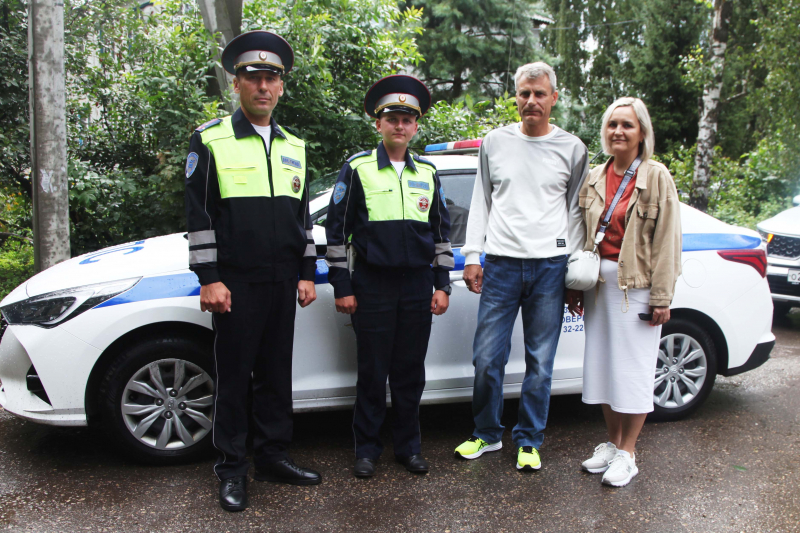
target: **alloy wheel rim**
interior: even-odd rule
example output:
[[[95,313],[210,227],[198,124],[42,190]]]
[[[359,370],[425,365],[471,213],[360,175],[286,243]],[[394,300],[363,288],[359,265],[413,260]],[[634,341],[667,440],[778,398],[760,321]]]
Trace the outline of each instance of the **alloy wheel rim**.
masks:
[[[137,440],[146,446],[160,450],[176,450],[194,445],[205,437],[212,428],[213,400],[213,380],[202,368],[195,364],[181,359],[163,359],[151,363],[139,369],[126,384],[121,401],[122,416],[128,429]]]
[[[663,337],[660,342],[654,382],[654,404],[666,409],[676,409],[684,406],[693,400],[699,393],[707,377],[708,371],[707,357],[702,347],[697,340],[690,336],[685,334],[676,333]]]

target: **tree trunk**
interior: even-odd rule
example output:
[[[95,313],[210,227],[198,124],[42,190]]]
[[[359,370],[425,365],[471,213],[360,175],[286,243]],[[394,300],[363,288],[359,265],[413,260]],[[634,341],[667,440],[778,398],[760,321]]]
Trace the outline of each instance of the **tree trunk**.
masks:
[[[216,35],[219,48],[216,60],[221,61],[221,50],[234,38],[241,33],[242,10],[243,0],[198,0],[205,27],[211,33]],[[231,90],[232,77],[220,66],[216,66],[215,71],[219,92],[228,111],[232,113],[238,105],[238,98]]]
[[[700,113],[694,174],[690,199],[691,205],[705,213],[708,206],[710,174],[718,124],[719,108],[719,102],[723,84],[723,70],[728,37],[728,26],[731,15],[732,5],[728,0],[715,0],[714,7],[713,27],[710,43],[710,66],[712,77],[708,85],[704,88]]]
[[[28,6],[29,10],[28,37],[30,129],[31,141],[31,172],[33,209],[34,265],[37,272],[44,270],[70,257],[69,229],[69,206],[67,164],[64,45],[64,11],[63,2],[59,0],[30,0]]]

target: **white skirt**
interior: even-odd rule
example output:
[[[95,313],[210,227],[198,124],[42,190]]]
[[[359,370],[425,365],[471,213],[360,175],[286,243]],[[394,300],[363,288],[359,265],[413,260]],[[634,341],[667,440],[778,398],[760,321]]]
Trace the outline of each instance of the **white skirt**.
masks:
[[[583,371],[583,402],[589,404],[608,404],[614,412],[638,414],[653,412],[653,398],[654,382],[661,331],[661,326],[653,326],[639,318],[638,313],[649,313],[649,289],[628,289],[629,309],[625,313],[624,292],[618,288],[617,262],[603,259],[600,266],[600,276],[607,281],[599,284],[599,290],[592,289],[584,292],[585,324],[585,347]]]

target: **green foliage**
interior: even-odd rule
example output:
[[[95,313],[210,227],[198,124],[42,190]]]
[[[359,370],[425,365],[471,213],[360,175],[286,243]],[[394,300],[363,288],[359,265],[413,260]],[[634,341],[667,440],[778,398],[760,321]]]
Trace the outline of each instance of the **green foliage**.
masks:
[[[217,101],[206,94],[208,70],[213,66],[212,53],[215,45],[205,30],[198,9],[178,0],[163,0],[161,16],[145,19],[138,8],[126,1],[96,2],[88,0],[67,0],[65,7],[65,58],[67,78],[68,170],[70,185],[71,251],[77,254],[133,239],[178,231],[183,228],[183,170],[189,137],[194,127],[217,115]],[[5,60],[0,63],[0,81],[5,89],[0,97],[0,112],[4,120],[4,129],[0,136],[0,197],[5,215],[15,224],[31,228],[30,205],[28,109],[26,52],[27,48],[26,3],[8,0],[3,4],[0,46]]]
[[[546,48],[558,57],[557,72],[573,103],[583,106],[580,115],[586,132],[599,126],[603,112],[615,99],[625,96],[639,97],[647,104],[654,126],[657,151],[667,151],[673,146],[693,144],[696,140],[698,112],[697,102],[702,90],[682,79],[681,60],[697,47],[708,21],[708,7],[693,1],[677,2],[671,0],[600,0],[593,2],[582,0],[546,0],[551,12],[557,14],[555,28],[542,31]],[[596,45],[589,51],[579,45],[590,40]]]
[[[764,140],[752,151],[738,158],[729,158],[724,156],[720,147],[716,147],[716,152],[712,166],[708,213],[725,222],[754,229],[757,223],[791,207],[790,197],[793,187],[791,180],[782,179],[781,153],[785,147]],[[659,158],[670,170],[683,200],[687,199],[692,184],[696,146],[690,149],[680,148]]]
[[[752,101],[752,106],[761,108],[763,112],[760,118],[761,127],[787,148],[781,156],[782,165],[796,182],[800,179],[800,126],[797,121],[800,116],[800,56],[797,43],[800,42],[800,0],[772,0],[769,5],[769,10],[754,22],[762,39],[752,57],[758,67],[764,68],[768,73],[764,81],[764,86],[757,90]]]
[[[30,166],[30,146],[27,67],[27,4],[19,0],[4,0],[0,6],[0,75],[0,122],[3,126],[0,130],[0,195],[8,195],[24,191],[30,198],[30,186],[27,176]]]
[[[72,16],[65,29],[67,43],[69,83],[68,88],[70,208],[72,252],[76,254],[129,240],[178,231],[184,228],[183,173],[189,138],[194,128],[217,115],[218,101],[207,95],[207,73],[213,65],[212,54],[215,45],[206,32],[198,9],[176,0],[165,1],[160,15],[146,19],[126,1],[112,4],[73,0]]]
[[[434,105],[429,112],[420,122],[420,131],[413,141],[413,147],[422,153],[426,144],[469,139],[481,138],[493,129],[519,121],[515,99],[506,94],[501,98],[497,98],[492,101],[475,102],[470,95],[466,95],[464,101],[451,104],[441,101]]]
[[[421,75],[431,89],[434,101],[441,99],[452,101],[467,94],[492,98],[514,91],[514,73],[521,64],[548,58],[543,50],[537,46],[531,19],[539,2],[528,0],[516,0],[512,2],[505,0],[406,0],[406,5],[421,8],[424,13],[424,32],[418,39],[420,52],[425,60],[418,66]]]
[[[381,77],[406,70],[421,60],[414,38],[420,33],[420,11],[413,8],[401,10],[393,0],[324,0],[315,2],[271,0],[255,0],[244,5],[243,30],[265,29],[277,32],[293,45],[296,65],[286,77],[284,87],[285,93],[274,112],[277,121],[296,130],[307,143],[312,174],[321,175],[338,169],[349,155],[375,146],[378,140],[373,121],[367,118],[363,110],[363,101],[366,90]]]
[[[34,274],[33,259],[33,247],[29,243],[16,241],[9,239],[4,245],[0,246],[0,300]]]

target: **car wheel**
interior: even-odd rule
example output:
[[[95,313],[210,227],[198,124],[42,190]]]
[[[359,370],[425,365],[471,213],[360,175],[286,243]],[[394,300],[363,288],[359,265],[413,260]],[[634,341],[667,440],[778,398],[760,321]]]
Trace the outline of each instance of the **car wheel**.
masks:
[[[684,418],[697,409],[706,399],[713,387],[717,371],[717,359],[714,344],[709,334],[699,326],[684,319],[678,318],[671,320],[663,326],[655,375],[654,388],[654,409],[649,418],[653,420],[668,421]]]
[[[166,337],[148,340],[132,346],[118,355],[105,375],[99,391],[103,424],[124,450],[136,460],[160,464],[197,459],[207,453],[211,444],[214,384],[211,375],[211,347],[180,337]]]

